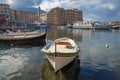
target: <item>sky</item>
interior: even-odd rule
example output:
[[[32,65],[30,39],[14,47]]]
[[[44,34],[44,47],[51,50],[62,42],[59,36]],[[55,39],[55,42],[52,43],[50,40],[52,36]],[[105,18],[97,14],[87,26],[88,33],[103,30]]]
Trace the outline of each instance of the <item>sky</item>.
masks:
[[[120,0],[0,0],[0,3],[5,3],[10,5],[12,7],[10,8],[16,9],[31,8],[38,8],[40,6],[42,10],[47,11],[45,12],[49,12],[52,8],[57,7],[63,7],[65,9],[69,9],[76,8],[83,11],[83,18],[84,20],[93,21],[120,21]]]

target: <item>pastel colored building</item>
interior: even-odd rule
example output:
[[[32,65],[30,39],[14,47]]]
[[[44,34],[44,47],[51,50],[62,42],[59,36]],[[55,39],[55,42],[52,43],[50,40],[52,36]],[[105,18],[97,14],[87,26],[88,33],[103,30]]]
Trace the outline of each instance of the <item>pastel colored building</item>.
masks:
[[[76,21],[83,21],[83,18],[82,11],[81,11],[77,9],[70,9],[66,10],[63,8],[56,7],[52,9],[48,12],[47,17],[47,21],[48,25],[57,26],[63,26],[69,24],[67,23],[72,24]]]
[[[48,12],[47,17],[47,21],[48,25],[58,26],[62,26],[66,24],[65,21],[65,12],[64,8],[61,8],[57,7],[52,9]]]
[[[7,26],[10,19],[10,6],[7,4],[0,4],[0,26]]]
[[[33,12],[21,10],[17,12],[18,20],[19,23],[27,24],[31,24],[35,22],[36,18],[36,14]]]

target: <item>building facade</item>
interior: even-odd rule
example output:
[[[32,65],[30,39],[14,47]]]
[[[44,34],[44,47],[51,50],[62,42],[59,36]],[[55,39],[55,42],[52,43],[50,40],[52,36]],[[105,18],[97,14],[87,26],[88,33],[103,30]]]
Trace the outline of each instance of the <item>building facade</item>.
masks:
[[[52,9],[48,12],[47,17],[47,21],[48,25],[57,26],[62,26],[66,24],[65,21],[65,10],[62,8],[57,7]]]
[[[82,11],[81,11],[77,9],[73,9],[74,13],[74,21],[83,21],[83,16]]]
[[[69,24],[67,23],[72,24],[76,21],[83,21],[82,11],[81,11],[77,9],[70,9],[66,10],[62,8],[57,7],[52,9],[48,12],[47,17],[47,19],[48,25],[59,26],[63,26]]]
[[[109,22],[103,22],[102,25],[105,26],[110,26],[113,25],[111,26],[117,25],[115,26],[120,26],[120,21],[111,21]]]
[[[10,19],[10,6],[7,4],[0,4],[0,26],[7,26]]]
[[[41,14],[40,17],[42,22],[47,22],[47,13],[43,13],[45,14]]]
[[[72,24],[77,21],[83,21],[82,13],[83,12],[78,10],[78,9],[69,9],[65,11],[65,15],[66,23],[69,24],[67,23]]]
[[[21,11],[23,10],[17,12],[18,20],[19,23],[27,24],[31,24],[35,22],[36,18],[36,14],[32,12],[28,11]]]
[[[65,19],[67,24],[72,24],[74,21],[74,11],[71,9],[69,9],[65,11]]]
[[[13,23],[17,23],[17,11],[13,9],[10,9],[10,21],[8,22],[15,24]]]

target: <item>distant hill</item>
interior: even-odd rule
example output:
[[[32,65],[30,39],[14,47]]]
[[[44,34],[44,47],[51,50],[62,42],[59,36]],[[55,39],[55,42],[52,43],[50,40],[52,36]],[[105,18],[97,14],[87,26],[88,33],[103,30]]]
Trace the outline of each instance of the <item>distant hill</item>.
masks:
[[[16,9],[19,10],[27,10],[32,12],[36,12],[34,13],[38,14],[38,9],[34,8],[25,8],[21,9]],[[40,11],[43,13],[48,13],[46,11],[42,10]]]

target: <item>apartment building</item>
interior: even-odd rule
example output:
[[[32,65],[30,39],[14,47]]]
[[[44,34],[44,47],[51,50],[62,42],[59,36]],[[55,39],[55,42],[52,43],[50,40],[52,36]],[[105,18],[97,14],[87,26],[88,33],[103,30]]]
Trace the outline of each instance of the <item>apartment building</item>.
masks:
[[[74,20],[74,11],[71,9],[69,9],[65,11],[65,19],[67,24],[70,23],[68,24],[73,24]]]
[[[47,21],[48,25],[58,26],[62,26],[66,24],[65,21],[65,10],[62,8],[57,7],[52,9],[48,12],[47,17]]]
[[[10,18],[10,6],[7,4],[0,4],[0,26],[7,26]]]
[[[13,23],[17,23],[17,11],[13,9],[10,9],[10,21],[8,22]]]
[[[58,26],[63,26],[68,24],[66,23],[73,24],[73,22],[78,21],[83,21],[82,11],[81,11],[77,9],[70,9],[66,10],[62,8],[57,7],[52,9],[48,12],[47,17],[47,19],[48,25],[52,25],[55,26],[53,25]]]
[[[74,21],[83,21],[83,18],[82,11],[81,11],[77,9],[73,9],[74,13]]]
[[[72,24],[77,21],[83,21],[82,13],[83,12],[78,10],[78,9],[69,9],[65,11],[65,17],[66,23]]]
[[[18,20],[19,23],[27,24],[31,24],[31,23],[35,22],[36,18],[36,14],[34,12],[26,11],[20,10],[22,11],[19,11],[17,12]]]

